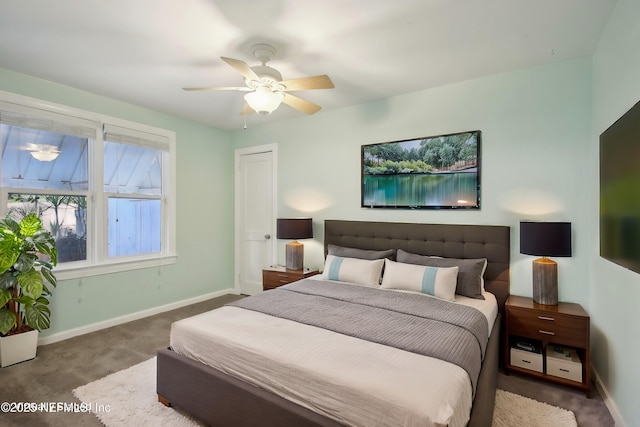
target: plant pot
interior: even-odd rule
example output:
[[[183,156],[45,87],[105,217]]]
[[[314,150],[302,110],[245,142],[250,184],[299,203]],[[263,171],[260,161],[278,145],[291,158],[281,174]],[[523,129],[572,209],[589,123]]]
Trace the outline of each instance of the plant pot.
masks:
[[[0,337],[0,367],[4,367],[18,363],[35,358],[36,354],[38,339],[38,330],[32,330],[30,331],[3,337]]]

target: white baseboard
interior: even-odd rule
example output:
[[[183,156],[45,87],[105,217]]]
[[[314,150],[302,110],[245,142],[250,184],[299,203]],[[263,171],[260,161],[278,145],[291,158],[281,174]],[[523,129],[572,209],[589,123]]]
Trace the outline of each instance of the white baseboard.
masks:
[[[144,310],[80,327],[57,333],[38,339],[38,345],[46,345],[61,341],[81,335],[93,332],[150,316],[179,308],[229,294],[237,294],[238,292],[232,288],[211,293]]]
[[[595,385],[603,400],[614,420],[616,427],[627,427],[621,415],[617,406],[609,393],[607,389],[602,382],[596,370],[592,368],[592,372],[594,376],[595,380]]]

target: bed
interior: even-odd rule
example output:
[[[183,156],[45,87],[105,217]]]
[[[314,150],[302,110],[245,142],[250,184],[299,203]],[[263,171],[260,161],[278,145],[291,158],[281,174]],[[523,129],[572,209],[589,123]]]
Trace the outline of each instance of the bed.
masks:
[[[351,421],[352,417],[365,417],[379,406],[383,412],[377,416],[378,424],[419,425],[437,425],[412,416],[412,411],[395,403],[393,388],[419,391],[425,383],[435,383],[435,393],[453,396],[451,425],[468,422],[469,427],[491,425],[497,378],[501,319],[509,288],[510,230],[505,226],[396,223],[381,222],[326,220],[325,225],[325,254],[329,262],[332,248],[367,251],[394,250],[394,256],[403,251],[405,256],[430,256],[464,260],[487,259],[483,277],[484,294],[496,301],[496,315],[486,317],[488,338],[477,377],[469,382],[468,368],[438,360],[420,374],[412,375],[408,367],[421,366],[425,359],[435,359],[418,355],[414,351],[396,350],[376,340],[370,342],[315,326],[254,311],[251,307],[230,306],[203,314],[201,319],[186,319],[172,328],[172,347],[158,351],[157,388],[158,400],[166,405],[173,405],[213,426],[317,426],[362,425],[363,421]],[[392,387],[376,389],[371,371],[365,375],[359,369],[376,369],[371,367],[351,365],[353,379],[358,385],[344,384],[350,373],[332,372],[333,358],[346,359],[352,354],[367,362],[360,365],[384,364],[392,360],[405,367],[405,372],[391,373],[386,369],[377,369],[385,374],[378,381],[386,381]],[[260,294],[266,297],[307,292],[307,288],[351,293],[356,286],[337,286],[326,271],[321,280],[295,284],[293,288]],[[255,334],[249,336],[250,344],[232,342],[247,331],[232,329],[244,322],[255,322]],[[215,324],[221,341],[213,345],[205,343],[203,323]],[[304,372],[311,365],[328,375],[340,375],[331,379]],[[386,261],[386,274],[401,265]],[[429,415],[429,420],[449,419],[447,414]],[[289,330],[281,334],[285,327],[293,327],[298,339],[292,340]],[[272,354],[286,357],[277,364],[268,358]],[[403,307],[410,292],[391,291],[401,295]],[[177,335],[183,329],[192,336],[190,341]],[[186,327],[192,323],[202,331],[192,332]],[[309,348],[296,348],[298,342],[306,341]],[[407,377],[406,385],[390,379]],[[350,346],[356,341],[360,347],[352,351]],[[449,411],[449,403],[436,411]],[[376,392],[360,392],[358,387]],[[242,299],[251,303],[258,298]],[[381,291],[367,288],[372,294]],[[275,307],[280,298],[271,301]],[[282,377],[269,377],[280,372]],[[366,405],[375,406],[370,411]],[[332,329],[335,323],[325,327]]]

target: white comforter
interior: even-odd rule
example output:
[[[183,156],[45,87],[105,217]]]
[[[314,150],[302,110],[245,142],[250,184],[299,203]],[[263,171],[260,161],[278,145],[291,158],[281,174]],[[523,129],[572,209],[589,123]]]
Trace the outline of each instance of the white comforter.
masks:
[[[223,307],[206,313],[176,322],[172,326],[170,344],[174,351],[271,391],[290,400],[348,425],[368,427],[383,426],[465,426],[468,420],[472,401],[471,381],[463,369],[447,362],[351,337],[310,326],[235,307]],[[457,298],[466,305],[480,305],[491,327],[498,310],[493,294],[486,293],[486,301]]]

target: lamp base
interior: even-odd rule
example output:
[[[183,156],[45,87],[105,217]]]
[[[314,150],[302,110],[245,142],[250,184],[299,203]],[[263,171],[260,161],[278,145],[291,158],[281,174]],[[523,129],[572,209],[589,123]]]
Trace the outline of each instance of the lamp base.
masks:
[[[532,269],[533,271],[533,299],[535,303],[546,305],[558,305],[557,262],[545,257],[534,260]]]
[[[294,241],[289,243],[285,245],[286,251],[286,269],[293,270],[303,270],[304,254],[304,245],[296,241]]]

